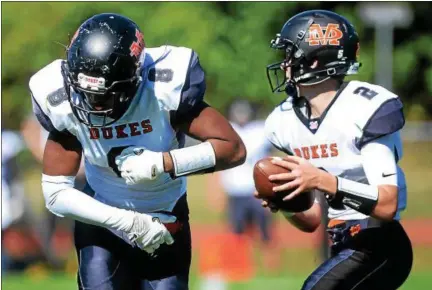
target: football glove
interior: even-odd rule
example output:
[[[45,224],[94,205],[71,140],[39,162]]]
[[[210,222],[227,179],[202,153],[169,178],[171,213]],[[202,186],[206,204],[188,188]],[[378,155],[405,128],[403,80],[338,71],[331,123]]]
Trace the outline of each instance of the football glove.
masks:
[[[162,214],[147,214],[135,213],[134,220],[131,229],[127,231],[127,235],[130,241],[139,248],[145,251],[150,254],[152,254],[163,244],[170,245],[174,243],[174,240],[170,233],[163,223],[172,223],[176,222],[176,217],[170,215]]]
[[[154,152],[147,149],[143,147],[134,147],[129,147],[123,150],[121,154],[115,158],[115,162],[121,174],[121,176],[125,179],[127,184],[130,185],[138,184],[146,181],[155,179],[164,172],[163,156],[163,152]]]

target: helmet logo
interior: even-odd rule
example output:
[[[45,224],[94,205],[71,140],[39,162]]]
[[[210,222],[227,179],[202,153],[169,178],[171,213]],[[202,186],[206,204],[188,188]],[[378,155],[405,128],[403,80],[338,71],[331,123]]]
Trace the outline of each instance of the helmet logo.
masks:
[[[323,27],[319,24],[312,24],[309,29],[309,34],[307,39],[306,37],[306,42],[308,42],[310,46],[327,45],[336,45],[334,46],[340,45],[340,40],[343,36],[343,32],[339,28],[339,24],[330,23],[326,25],[328,26]]]
[[[137,29],[136,30],[135,35],[137,40],[132,43],[130,47],[130,54],[131,56],[135,56],[138,59],[141,53],[144,48],[144,38],[142,33]]]
[[[85,89],[89,89],[97,91],[100,89],[105,89],[105,79],[102,77],[98,77],[100,78],[95,77],[87,76],[82,73],[79,73],[78,76],[78,82],[81,88]]]

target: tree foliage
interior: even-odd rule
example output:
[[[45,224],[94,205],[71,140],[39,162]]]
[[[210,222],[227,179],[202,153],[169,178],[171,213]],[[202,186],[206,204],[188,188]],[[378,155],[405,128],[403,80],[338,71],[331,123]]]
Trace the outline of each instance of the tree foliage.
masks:
[[[269,110],[282,99],[283,95],[271,94],[267,82],[265,67],[281,57],[269,48],[269,42],[279,30],[285,21],[298,12],[308,9],[328,9],[343,14],[355,24],[361,39],[361,50],[360,59],[363,65],[360,74],[354,78],[374,82],[374,29],[364,26],[356,10],[356,3],[329,2],[130,2],[2,2],[2,104],[3,126],[10,128],[18,128],[20,121],[31,111],[31,101],[28,91],[28,80],[32,74],[56,58],[64,58],[65,48],[57,43],[68,44],[68,36],[73,34],[81,22],[95,14],[105,12],[113,12],[122,14],[134,20],[143,30],[147,46],[157,46],[167,44],[191,47],[198,52],[202,64],[207,74],[208,89],[206,99],[217,108],[223,109],[234,97],[245,97],[261,104],[263,109]],[[411,27],[395,30],[395,40],[393,72],[394,91],[402,97],[406,107],[406,113],[410,119],[423,119],[432,117],[432,37],[430,33],[432,4],[428,2],[410,2],[415,16]]]

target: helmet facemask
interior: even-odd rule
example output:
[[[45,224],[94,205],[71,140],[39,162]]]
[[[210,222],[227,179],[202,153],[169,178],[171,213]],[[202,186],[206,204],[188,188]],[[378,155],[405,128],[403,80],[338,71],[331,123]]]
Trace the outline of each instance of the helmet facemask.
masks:
[[[62,73],[65,81],[65,85],[72,110],[74,114],[80,122],[90,127],[104,127],[112,124],[121,118],[129,106],[134,96],[141,81],[141,77],[137,75],[129,79],[120,81],[115,81],[108,87],[105,86],[105,79],[102,77],[99,78],[85,75],[84,73],[79,73],[75,81],[73,75],[69,70],[66,62],[62,62]]]
[[[295,43],[290,40],[286,38],[282,38],[279,33],[275,36],[277,37],[271,41],[271,48],[278,50],[283,50],[284,53],[284,57],[283,61],[271,64],[267,66],[267,75],[272,92],[287,92],[291,90],[293,85],[295,86],[295,82],[292,77],[293,71],[296,71],[299,67],[301,62],[304,57],[303,51],[297,46],[303,39],[305,35],[300,32]],[[289,66],[291,69],[291,78],[288,78],[286,72]]]

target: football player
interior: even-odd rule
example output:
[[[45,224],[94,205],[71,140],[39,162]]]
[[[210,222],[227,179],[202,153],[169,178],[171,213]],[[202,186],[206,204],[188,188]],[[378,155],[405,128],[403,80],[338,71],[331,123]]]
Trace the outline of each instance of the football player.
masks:
[[[186,198],[186,175],[222,170],[243,164],[246,152],[244,144],[223,116],[203,101],[205,89],[205,77],[196,52],[186,47],[164,46],[146,49],[142,32],[133,21],[120,15],[108,13],[93,16],[79,27],[68,46],[66,60],[57,59],[31,77],[30,87],[35,115],[49,134],[44,153],[42,185],[47,208],[56,215],[76,220],[75,241],[79,265],[77,281],[80,289],[188,289],[188,277],[191,258],[191,241]],[[85,161],[85,168],[88,185],[84,193],[73,188],[75,177],[83,154]],[[203,142],[184,149],[185,134]]]
[[[400,98],[383,87],[365,82],[355,81],[344,82],[345,76],[356,73],[360,65],[358,61],[359,39],[354,27],[346,18],[329,11],[314,10],[301,13],[288,20],[271,43],[271,47],[285,54],[281,61],[267,67],[268,77],[273,92],[286,92],[288,98],[273,110],[266,121],[266,134],[274,146],[289,155],[282,160],[274,159],[273,163],[291,172],[269,176],[270,180],[280,183],[272,189],[276,192],[288,190],[292,192],[283,199],[288,200],[302,193],[313,190],[322,193],[330,205],[328,230],[332,242],[331,257],[318,267],[304,282],[302,290],[396,289],[403,284],[410,272],[412,264],[412,249],[410,241],[399,221],[406,206],[406,186],[404,174],[397,162],[402,158],[402,146],[400,132],[405,122]],[[309,210],[299,213],[284,213],[287,219],[304,231],[314,231],[320,223],[320,207],[316,202]],[[264,200],[263,205],[277,211],[274,205]]]

